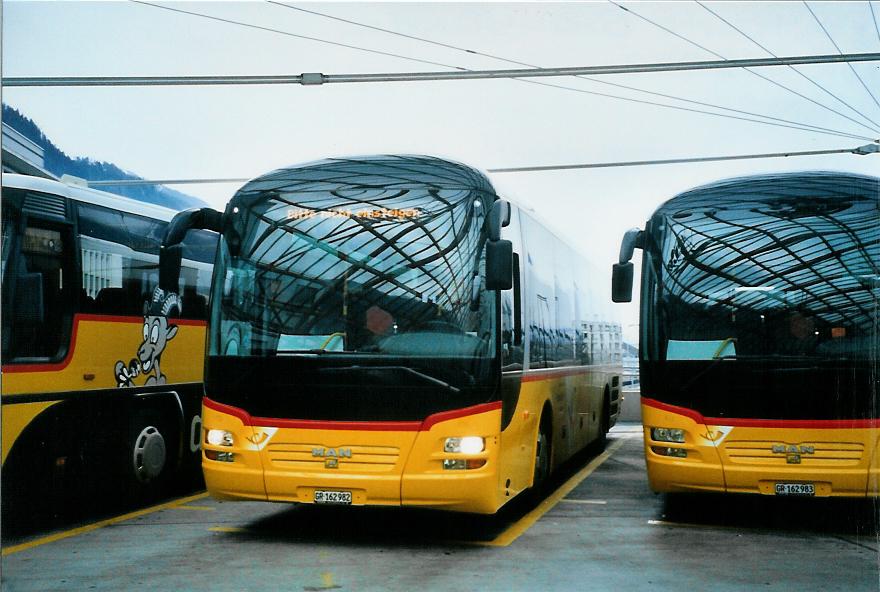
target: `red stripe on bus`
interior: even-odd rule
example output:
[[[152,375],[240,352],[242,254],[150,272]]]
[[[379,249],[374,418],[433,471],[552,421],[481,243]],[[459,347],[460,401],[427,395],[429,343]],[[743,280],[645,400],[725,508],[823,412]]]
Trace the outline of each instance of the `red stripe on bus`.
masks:
[[[303,420],[259,417],[252,416],[242,409],[213,401],[206,396],[203,400],[205,406],[216,411],[236,417],[245,425],[260,427],[272,427],[302,429],[374,431],[427,431],[435,425],[441,422],[500,409],[502,405],[500,401],[434,414],[422,421],[378,421],[372,422],[350,421]]]
[[[875,428],[880,427],[880,419],[857,419],[799,420],[761,419],[705,417],[695,410],[671,405],[647,398],[642,398],[643,404],[665,411],[689,417],[698,423],[713,425],[737,427],[778,428],[799,429],[842,429]]]
[[[436,424],[446,421],[501,409],[501,401],[496,401],[490,403],[482,404],[460,409],[437,413],[430,416],[425,419],[421,427],[421,431],[428,431]]]
[[[143,316],[116,316],[92,314],[76,314],[74,318],[70,342],[66,356],[62,361],[56,363],[34,364],[4,364],[0,370],[4,373],[49,372],[57,372],[65,369],[70,364],[75,354],[80,321],[92,321],[97,322],[143,324],[144,320]],[[189,326],[207,326],[206,321],[186,319],[172,319],[173,324]]]

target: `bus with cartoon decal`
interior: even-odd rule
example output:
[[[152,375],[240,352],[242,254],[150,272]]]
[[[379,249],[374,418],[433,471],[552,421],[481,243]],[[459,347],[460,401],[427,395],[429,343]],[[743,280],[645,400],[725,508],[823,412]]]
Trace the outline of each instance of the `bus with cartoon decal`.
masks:
[[[207,300],[217,235],[209,232],[190,233],[184,246],[178,293],[171,298],[159,289],[159,244],[175,211],[71,184],[40,178],[3,173],[2,204],[2,495],[4,517],[25,514],[33,503],[49,501],[55,510],[93,493],[118,491],[125,495],[144,499],[179,483],[197,484],[201,478],[199,437]]]

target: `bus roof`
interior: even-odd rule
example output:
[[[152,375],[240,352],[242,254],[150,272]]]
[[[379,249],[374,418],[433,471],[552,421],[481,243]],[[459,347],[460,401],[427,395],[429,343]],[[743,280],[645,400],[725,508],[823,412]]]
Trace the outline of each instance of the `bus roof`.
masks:
[[[692,208],[709,207],[724,202],[762,202],[779,199],[809,199],[812,204],[817,200],[831,200],[846,197],[856,197],[880,199],[880,178],[854,173],[827,171],[802,171],[748,176],[726,179],[708,184],[680,193],[657,208],[655,214],[686,210]]]
[[[129,213],[138,214],[165,221],[169,221],[178,212],[169,208],[132,199],[115,194],[84,187],[66,184],[59,181],[33,176],[8,173],[2,173],[2,187],[30,190],[56,195],[80,202],[102,206]]]
[[[476,169],[460,163],[431,156],[415,155],[369,155],[325,159],[284,167],[260,176],[246,183],[236,194],[232,201],[245,200],[259,193],[283,190],[314,191],[326,191],[350,188],[395,189],[433,188],[438,190],[465,189],[495,194],[495,190],[486,176]]]

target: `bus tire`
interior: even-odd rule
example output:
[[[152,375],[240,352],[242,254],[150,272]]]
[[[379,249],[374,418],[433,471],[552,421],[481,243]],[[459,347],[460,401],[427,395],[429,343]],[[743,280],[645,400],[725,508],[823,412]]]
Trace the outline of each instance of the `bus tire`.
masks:
[[[130,419],[123,456],[123,466],[124,482],[128,493],[137,498],[150,498],[162,492],[168,484],[169,478],[174,471],[175,452],[177,448],[176,437],[169,421],[155,410],[136,410]]]
[[[542,413],[536,440],[535,459],[533,483],[533,489],[538,490],[545,484],[549,476],[551,467],[552,451],[552,432],[547,413]]]
[[[599,433],[596,442],[596,451],[599,452],[603,451],[606,447],[607,443],[607,435],[610,429],[610,388],[606,385],[603,395],[603,400],[600,418]]]

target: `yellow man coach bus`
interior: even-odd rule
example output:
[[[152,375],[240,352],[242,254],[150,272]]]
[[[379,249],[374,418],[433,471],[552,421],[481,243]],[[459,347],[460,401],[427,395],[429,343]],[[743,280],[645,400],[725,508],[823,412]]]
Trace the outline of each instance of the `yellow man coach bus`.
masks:
[[[222,217],[218,212],[181,213],[170,225],[162,271],[174,287],[174,245],[190,227],[207,227],[222,231],[213,284],[204,406],[203,468],[208,490],[217,498],[327,504],[415,506],[491,514],[521,492],[544,480],[553,468],[592,442],[603,442],[619,411],[620,326],[610,321],[594,278],[581,258],[528,213],[499,199],[485,175],[460,164],[424,156],[376,156],[327,160],[276,170],[248,183],[234,196]]]
[[[74,494],[121,486],[126,494],[138,495],[155,490],[180,475],[192,480],[199,478],[200,413],[207,304],[217,234],[204,231],[188,237],[176,302],[163,299],[164,309],[153,296],[158,283],[159,249],[166,225],[175,211],[98,191],[41,178],[2,174],[2,494],[5,516],[20,515],[38,498],[57,506],[73,503]]]
[[[878,496],[880,421],[878,417],[880,270],[880,190],[877,178],[851,174],[814,172],[749,177],[724,181],[686,192],[661,205],[642,231],[630,230],[623,240],[620,261],[615,267],[614,300],[627,302],[631,296],[633,248],[643,248],[640,363],[645,449],[650,486],[657,492],[706,491],[815,496]]]

